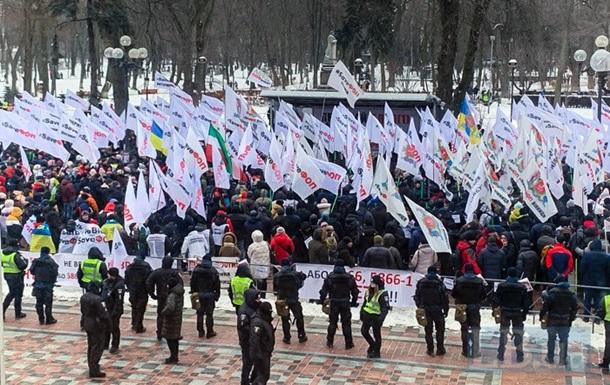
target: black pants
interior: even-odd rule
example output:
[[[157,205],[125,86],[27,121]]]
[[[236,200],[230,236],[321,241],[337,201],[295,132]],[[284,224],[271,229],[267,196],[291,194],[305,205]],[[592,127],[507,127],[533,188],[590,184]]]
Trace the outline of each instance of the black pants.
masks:
[[[260,297],[262,298],[266,298],[267,283],[267,279],[256,279],[255,281],[256,287],[261,293],[260,292]]]
[[[550,324],[547,328],[548,339],[547,346],[547,357],[553,361],[554,356],[555,346],[557,338],[559,339],[559,359],[560,363],[565,363],[567,358],[568,341],[570,329],[570,326],[550,326]]]
[[[22,313],[22,300],[24,288],[24,277],[23,273],[13,274],[9,273],[5,273],[4,276],[8,286],[9,291],[3,302],[3,315],[10,305],[14,299],[15,314],[18,315]]]
[[[213,299],[209,300],[205,300],[201,302],[201,308],[197,312],[197,320],[196,320],[198,332],[202,332],[205,334],[207,328],[207,334],[210,335],[214,330],[214,314],[215,304]],[[206,328],[203,327],[204,315],[205,319]]]
[[[48,322],[54,319],[52,315],[53,292],[53,288],[35,288],[33,292],[36,299],[36,305],[35,305],[39,320],[41,324]]]
[[[433,328],[436,332],[437,351],[441,351],[444,350],[444,342],[445,322],[445,318],[442,310],[425,310],[427,321],[425,328],[425,339],[427,347],[427,351],[434,352]]]
[[[249,349],[249,344],[245,343],[241,343],[240,346],[241,348],[242,358],[241,385],[250,385],[256,374],[253,370],[253,362],[250,358]]]
[[[610,363],[610,322],[608,321],[604,321],[605,333],[605,345],[603,359],[603,363],[607,363],[606,364]]]
[[[461,330],[462,352],[464,355],[473,356],[478,356],[480,352],[479,336],[480,334],[480,324],[481,320],[479,307],[467,308],[466,311],[466,321],[461,323]],[[472,349],[470,351],[470,344]]]
[[[301,338],[305,337],[306,333],[305,334],[304,321],[302,307],[300,302],[293,303],[287,304],[295,319],[295,322],[297,327],[298,337]],[[282,321],[282,326],[284,337],[284,339],[289,340],[291,339],[290,328],[291,328],[290,315],[285,317],[281,317]]]
[[[132,329],[136,331],[141,331],[144,329],[143,322],[144,316],[146,309],[148,301],[148,295],[144,294],[140,295],[130,295],[129,301],[132,307],[132,322],[131,320]]]
[[[178,360],[179,348],[179,340],[177,339],[167,339],[167,344],[170,352],[170,356],[169,359],[176,360]]]
[[[327,332],[327,342],[331,344],[333,343],[335,334],[336,333],[339,316],[341,317],[342,330],[346,345],[353,344],[352,332],[351,325],[351,315],[350,304],[349,302],[339,303],[332,303],[331,301],[329,320],[329,324]]]
[[[251,385],[266,385],[270,377],[270,363],[271,357],[269,356],[262,359],[257,359],[253,360],[254,373],[254,379]]]
[[[514,344],[516,348],[517,354],[523,354],[523,326],[524,318],[522,314],[514,314],[501,314],[500,333],[500,338],[498,350],[498,353],[504,354],[507,341],[507,335],[512,323],[512,330],[514,338]]]
[[[111,315],[111,329],[106,332],[106,337],[105,348],[111,347],[118,348],[120,343],[120,335],[121,337],[120,328],[120,321],[121,315]]]
[[[100,372],[99,362],[102,356],[104,348],[105,342],[105,330],[100,331],[87,332],[87,340],[88,344],[87,357],[88,365],[90,374],[96,374]]]
[[[163,322],[163,317],[161,313],[165,307],[167,299],[168,298],[158,298],[157,301],[157,318],[156,322],[157,326],[156,335],[157,335],[157,339],[161,339],[161,334]]]
[[[367,353],[375,353],[379,354],[380,352],[382,341],[381,331],[382,323],[378,315],[372,315],[362,311],[361,316],[362,320],[361,331],[363,338],[368,342],[369,346]],[[372,328],[373,336],[369,333]]]

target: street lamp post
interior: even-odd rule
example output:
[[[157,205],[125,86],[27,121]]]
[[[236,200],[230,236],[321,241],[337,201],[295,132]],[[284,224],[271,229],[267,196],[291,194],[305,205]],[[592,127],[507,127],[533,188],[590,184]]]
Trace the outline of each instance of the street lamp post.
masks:
[[[580,93],[580,77],[582,69],[583,62],[587,59],[587,55],[586,51],[580,49],[574,52],[574,59],[578,64],[578,74],[577,72],[578,84],[577,93]]]
[[[490,80],[491,84],[490,88],[491,96],[491,100],[493,100],[494,92],[493,71],[493,65],[494,49],[495,35],[491,35],[489,36],[490,42]]]
[[[202,83],[203,90],[202,94],[206,92],[206,81],[207,63],[207,59],[205,56],[201,56],[197,59],[198,61],[198,63],[202,65],[203,76],[202,81],[203,85]]]
[[[514,82],[514,78],[515,70],[517,66],[518,63],[516,59],[511,59],[507,62],[510,69],[511,67],[511,80],[510,99],[511,103],[510,114],[511,119],[512,119],[513,111],[513,98]]]
[[[120,48],[108,47],[104,50],[104,56],[109,60],[115,60],[118,62],[118,66],[123,69],[124,75],[123,82],[124,80],[125,98],[126,107],[129,100],[129,71],[133,69],[143,69],[137,62],[139,60],[145,60],[148,56],[148,52],[146,48],[129,48],[132,44],[132,40],[130,36],[126,35],[121,36],[119,41],[121,46]],[[146,95],[148,99],[148,71],[146,67],[145,81]]]
[[[610,53],[606,49],[609,43],[608,38],[604,35],[600,35],[595,40],[595,44],[598,49],[591,55],[590,66],[596,73],[598,78],[598,106],[597,116],[599,121],[601,122],[602,108],[602,98],[603,94],[606,90],[605,85],[607,77],[610,72]]]

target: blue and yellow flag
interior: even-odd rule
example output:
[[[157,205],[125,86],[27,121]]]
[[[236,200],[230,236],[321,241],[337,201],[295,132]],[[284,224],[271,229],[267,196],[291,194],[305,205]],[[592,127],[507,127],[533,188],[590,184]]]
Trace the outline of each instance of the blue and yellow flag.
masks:
[[[45,246],[49,248],[51,254],[54,254],[56,252],[56,248],[52,239],[51,233],[49,227],[47,223],[43,223],[35,228],[33,231],[30,246],[30,252],[40,252],[41,248]]]
[[[165,146],[163,142],[164,132],[160,125],[153,121],[151,131],[151,143],[156,150],[167,156],[169,150]]]
[[[458,116],[458,130],[463,132],[468,136],[470,144],[476,144],[480,143],[480,132],[478,128],[473,114],[471,110],[468,102],[464,99],[461,104],[460,109]]]

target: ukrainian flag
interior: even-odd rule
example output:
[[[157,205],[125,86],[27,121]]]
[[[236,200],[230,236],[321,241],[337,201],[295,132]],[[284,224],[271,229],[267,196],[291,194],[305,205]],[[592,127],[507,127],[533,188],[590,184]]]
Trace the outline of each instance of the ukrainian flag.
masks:
[[[464,98],[462,101],[460,108],[460,111],[458,115],[458,129],[466,134],[469,138],[470,144],[476,144],[480,143],[480,133],[475,120],[474,116],[466,99]]]
[[[45,246],[49,248],[51,254],[56,253],[56,248],[52,239],[51,233],[49,227],[47,223],[43,223],[35,228],[33,231],[30,246],[30,252],[40,252],[41,248]]]
[[[161,126],[153,120],[151,132],[151,143],[156,150],[167,156],[169,150],[165,146],[163,142],[164,132]]]

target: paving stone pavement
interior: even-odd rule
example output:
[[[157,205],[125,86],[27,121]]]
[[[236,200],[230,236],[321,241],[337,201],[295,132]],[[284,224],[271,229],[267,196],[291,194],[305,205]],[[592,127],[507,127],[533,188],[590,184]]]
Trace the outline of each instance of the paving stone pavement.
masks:
[[[590,364],[599,360],[599,351],[573,342],[570,347],[570,365],[567,369],[543,363],[544,341],[527,340],[525,344],[526,361],[516,364],[513,350],[509,346],[505,363],[499,363],[495,358],[498,337],[497,333],[486,333],[482,340],[482,357],[473,361],[460,356],[459,332],[447,333],[447,356],[430,358],[426,355],[422,331],[417,328],[393,327],[384,329],[384,342],[381,360],[366,360],[363,356],[366,350],[366,343],[359,335],[359,324],[356,319],[353,326],[356,347],[348,352],[343,347],[343,340],[339,331],[333,350],[325,347],[326,317],[307,317],[306,325],[310,341],[304,344],[294,342],[288,345],[281,342],[281,331],[276,332],[276,348],[272,361],[272,375],[270,384],[311,384],[322,385],[357,384],[471,384],[476,385],[525,384],[610,384],[610,380]],[[79,331],[79,315],[77,303],[59,302],[54,307],[59,324],[48,326],[39,326],[31,302],[25,302],[25,309],[29,316],[25,320],[15,321],[8,312],[5,329],[8,384],[39,384],[48,385],[97,384],[238,384],[241,362],[235,327],[235,315],[227,311],[218,311],[216,317],[216,329],[218,336],[212,339],[198,339],[195,328],[195,319],[193,310],[185,310],[179,365],[166,365],[162,363],[168,352],[166,345],[155,340],[154,307],[146,313],[147,333],[136,334],[129,330],[129,313],[122,318],[122,337],[120,353],[116,355],[104,354],[101,364],[109,377],[103,381],[89,381],[87,377],[85,334]]]

